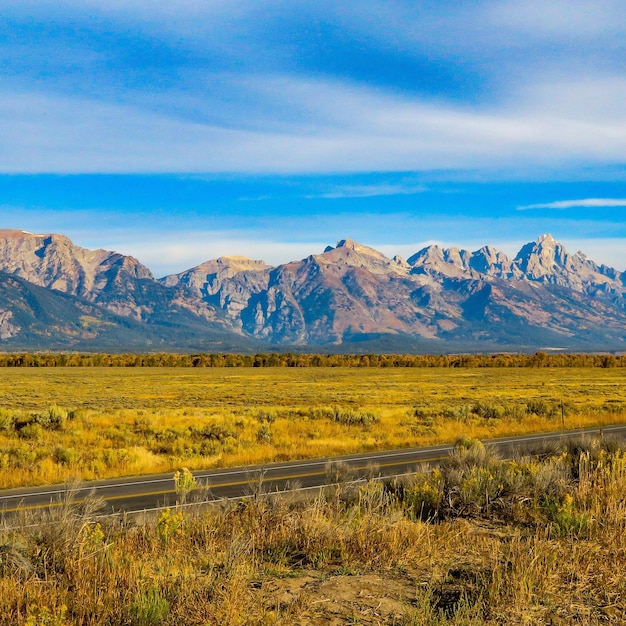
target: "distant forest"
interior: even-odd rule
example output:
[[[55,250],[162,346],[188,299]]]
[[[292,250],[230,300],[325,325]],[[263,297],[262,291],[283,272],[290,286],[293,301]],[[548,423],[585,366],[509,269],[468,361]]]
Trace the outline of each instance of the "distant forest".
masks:
[[[384,368],[415,367],[426,368],[517,367],[626,367],[626,355],[596,354],[549,354],[542,351],[532,354],[452,355],[322,354],[262,353],[252,355],[238,354],[175,354],[171,353],[137,354],[12,353],[0,354],[0,367],[190,367],[213,368],[236,367],[357,367]]]

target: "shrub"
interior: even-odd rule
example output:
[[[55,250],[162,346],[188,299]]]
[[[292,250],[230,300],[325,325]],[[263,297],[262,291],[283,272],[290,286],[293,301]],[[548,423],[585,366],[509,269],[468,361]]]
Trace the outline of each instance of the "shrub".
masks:
[[[76,453],[73,449],[69,448],[59,445],[55,449],[53,456],[56,463],[61,465],[70,466],[77,457]]]
[[[432,520],[436,519],[439,515],[441,507],[443,495],[443,487],[441,479],[441,471],[435,470],[429,474],[420,474],[416,475],[413,483],[405,488],[403,494],[405,510],[411,519]]]
[[[175,489],[181,503],[184,504],[189,493],[197,487],[196,479],[188,468],[183,468],[175,472],[173,477],[175,485]]]
[[[332,407],[320,407],[310,408],[307,412],[307,417],[312,420],[326,419],[344,425],[353,425],[370,426],[375,423],[379,423],[379,417],[370,412],[361,412],[350,409],[346,409],[336,406]]]
[[[139,626],[160,626],[169,615],[170,611],[170,604],[157,587],[151,587],[146,590],[138,592],[134,598],[131,607],[131,612],[132,624]]]
[[[22,427],[18,432],[18,436],[23,439],[36,440],[40,439],[43,435],[43,430],[42,426],[38,423],[29,423]]]
[[[0,409],[0,430],[6,431],[11,430],[15,428],[16,419],[15,412],[4,409]]]
[[[65,426],[66,422],[68,418],[68,411],[65,409],[55,404],[53,404],[48,407],[47,413],[48,419],[48,427],[53,430],[62,430]]]
[[[497,419],[502,417],[502,411],[499,407],[491,405],[486,403],[480,402],[476,402],[471,409],[471,413],[485,419]]]
[[[163,510],[159,516],[157,522],[157,535],[162,543],[167,544],[172,537],[181,533],[184,519],[182,512],[173,513],[171,509],[168,508]]]
[[[526,402],[526,412],[531,415],[543,416],[548,417],[554,417],[556,414],[556,408],[550,405],[540,398],[535,400],[530,400]]]
[[[223,441],[229,438],[235,439],[239,436],[236,427],[232,423],[213,421],[200,429],[191,429],[191,434],[201,439],[219,441]]]
[[[380,421],[378,417],[372,413],[368,412],[359,412],[348,409],[348,410],[337,407],[334,407],[331,417],[331,420],[337,423],[345,425],[352,425],[369,426]]]
[[[569,535],[579,535],[587,530],[589,521],[589,515],[578,511],[575,507],[573,497],[567,492],[563,497],[560,502],[556,501],[552,498],[548,497],[544,499],[542,507],[550,522],[552,530],[558,535],[562,536]]]
[[[256,434],[256,438],[257,442],[262,443],[271,443],[272,439],[272,434],[270,426],[266,423],[262,423],[258,429]]]

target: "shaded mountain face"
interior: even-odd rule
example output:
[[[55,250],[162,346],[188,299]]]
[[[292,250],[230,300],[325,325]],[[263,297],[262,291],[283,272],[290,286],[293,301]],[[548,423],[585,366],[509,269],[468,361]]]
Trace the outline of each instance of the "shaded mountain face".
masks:
[[[211,321],[218,321],[222,316],[201,301],[195,301],[179,289],[168,287],[156,281],[150,270],[133,257],[106,250],[89,250],[76,245],[67,237],[55,234],[39,235],[13,230],[0,230],[0,270],[22,278],[34,284],[78,297],[99,305],[117,314],[140,321],[162,321],[184,309],[193,316],[199,316]]]
[[[218,344],[223,341],[232,346],[249,347],[249,343],[234,328],[225,314],[178,287],[169,287],[156,281],[149,269],[133,257],[105,250],[89,250],[75,245],[67,237],[60,235],[36,235],[22,231],[0,230],[0,271],[23,281],[19,284],[40,287],[50,293],[49,304],[58,301],[53,296],[68,295],[79,308],[91,305],[91,317],[108,320],[111,313],[128,329],[130,321],[136,323],[132,333],[122,332],[114,333],[118,338],[117,349],[164,346],[174,349],[178,344],[192,346],[191,341],[208,344],[215,338]],[[13,342],[19,342],[19,333],[23,337],[45,323],[46,307],[35,307],[31,324],[22,324]],[[67,346],[98,345],[99,332],[92,336],[79,332]],[[80,313],[64,307],[68,323],[82,324]],[[56,323],[48,334],[51,340],[46,342],[41,334],[42,346],[53,345],[60,327]],[[11,298],[6,297],[4,315],[15,320],[17,313],[11,305]],[[16,293],[15,303],[21,299]]]
[[[36,348],[41,342],[59,348],[99,338],[106,344],[109,335],[114,336],[119,323],[124,324],[125,320],[116,319],[115,315],[103,310],[96,306],[66,294],[40,287],[16,276],[0,272],[0,338],[4,346],[19,346]],[[126,335],[131,344],[135,338],[131,329]]]
[[[215,351],[234,350],[249,347],[247,342],[243,342],[227,333],[217,331],[207,332],[206,326],[183,318],[170,325],[149,324],[116,314],[100,306],[61,291],[44,288],[13,275],[0,272],[0,344],[4,350],[104,350],[113,352],[130,351],[192,349],[202,348]]]
[[[141,319],[143,302],[137,302],[133,296],[141,281],[155,282],[149,269],[131,257],[103,250],[88,250],[75,245],[67,237],[55,234],[47,235],[35,235],[22,231],[0,230],[0,269],[24,279],[34,284],[84,298],[94,302],[106,302],[109,308],[120,314]]]
[[[0,345],[10,346],[30,332],[35,344],[64,336],[62,319],[74,324],[74,345],[108,343],[105,334],[86,330],[89,318],[101,319],[108,335],[117,337],[119,350],[133,349],[178,345],[182,349],[206,349],[210,345],[241,350],[265,349],[269,346],[385,351],[386,347],[429,351],[561,348],[623,350],[626,337],[626,275],[593,262],[579,252],[572,254],[547,234],[526,245],[513,260],[489,245],[475,251],[430,246],[405,259],[387,257],[371,248],[346,238],[317,255],[275,267],[243,257],[222,257],[156,281],[148,269],[134,258],[103,250],[92,251],[81,248],[62,235],[34,235],[20,231],[0,231],[0,271],[6,272],[4,294],[0,304]],[[25,317],[24,293],[37,287],[40,304]],[[46,317],[48,310],[63,311],[52,321]],[[105,324],[120,324],[126,331],[115,331]],[[9,289],[8,277],[18,281]]]

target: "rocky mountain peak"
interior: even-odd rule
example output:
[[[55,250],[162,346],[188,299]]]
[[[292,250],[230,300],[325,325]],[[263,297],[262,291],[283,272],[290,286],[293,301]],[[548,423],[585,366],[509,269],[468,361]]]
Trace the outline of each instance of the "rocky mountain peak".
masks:
[[[487,245],[472,253],[469,262],[470,267],[476,272],[483,275],[504,278],[519,278],[521,273],[513,268],[512,262],[507,255],[499,251],[492,246]]]
[[[424,260],[435,261],[443,261],[445,250],[436,244],[432,244],[423,248],[408,258],[407,261],[411,266],[418,264]]]
[[[394,255],[391,260],[398,266],[406,270],[410,269],[410,266],[406,260],[402,257],[398,255]]]
[[[569,258],[569,253],[565,250],[561,244],[554,240],[551,235],[546,234],[540,236],[535,242],[531,242],[523,246],[515,258],[515,263],[527,278],[534,280],[551,275],[558,269],[566,266]]]
[[[271,270],[272,266],[267,265],[263,260],[254,260],[244,256],[223,256],[203,262],[199,265],[178,274],[166,276],[160,279],[161,283],[167,286],[182,284],[200,294],[203,288],[206,288],[207,282],[218,281],[231,278],[240,273],[249,272],[263,272]]]
[[[550,235],[546,234],[539,237],[536,242],[531,242],[522,247],[513,263],[526,280],[536,281],[565,286],[577,292],[585,292],[593,295],[600,291],[613,290],[611,283],[620,278],[620,273],[611,268],[599,266],[580,252],[573,254],[569,253],[567,249]]]
[[[391,271],[395,273],[401,272],[405,272],[407,268],[404,263],[398,263],[388,258],[380,252],[370,247],[348,238],[338,241],[336,248],[327,247],[324,253],[315,257],[316,261],[323,264],[330,263],[339,266],[352,267],[356,267],[367,270],[373,273],[385,273]]]
[[[456,247],[448,248],[443,248],[435,244],[426,247],[410,257],[407,262],[412,268],[413,273],[423,274],[438,275],[449,277],[460,277],[468,273],[470,269],[469,262],[471,255],[467,250],[462,250]]]
[[[375,256],[379,257],[383,255],[375,249],[359,243],[349,238],[338,241],[335,250],[339,250],[341,249],[353,251],[363,254]]]
[[[539,236],[537,240],[537,245],[556,245],[558,244],[551,234],[547,233]]]

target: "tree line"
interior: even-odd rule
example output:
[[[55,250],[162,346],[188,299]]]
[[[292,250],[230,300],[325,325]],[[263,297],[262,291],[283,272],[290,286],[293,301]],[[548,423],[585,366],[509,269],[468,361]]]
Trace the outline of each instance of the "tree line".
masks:
[[[392,354],[324,354],[268,353],[247,354],[225,353],[184,354],[170,353],[135,354],[77,353],[10,353],[0,354],[0,367],[196,367],[211,368],[234,367],[360,367],[379,368],[418,367],[422,368],[523,367],[626,367],[626,355],[600,354],[550,354],[543,351],[532,354],[506,354],[420,355]]]

